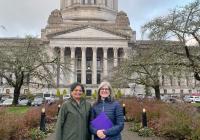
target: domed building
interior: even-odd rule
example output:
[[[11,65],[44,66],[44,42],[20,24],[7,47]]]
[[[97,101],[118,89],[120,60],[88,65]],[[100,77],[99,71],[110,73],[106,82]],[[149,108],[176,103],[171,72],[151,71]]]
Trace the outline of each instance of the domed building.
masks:
[[[135,41],[135,32],[131,29],[130,25],[129,20],[125,12],[118,12],[118,0],[61,0],[60,6],[60,10],[56,10],[52,11],[48,19],[48,23],[46,27],[42,31],[41,38],[43,42],[47,47],[52,54],[53,55],[59,55],[60,59],[66,66],[70,66],[70,73],[66,73],[61,70],[58,73],[56,78],[57,84],[61,88],[68,87],[72,83],[76,81],[86,85],[88,95],[92,94],[92,89],[97,88],[97,86],[101,81],[109,78],[114,67],[116,67],[123,57],[126,57],[126,52],[129,47],[129,41]]]
[[[51,12],[48,18],[47,24],[45,28],[41,30],[41,38],[37,39],[37,43],[42,45],[52,57],[58,56],[60,63],[55,67],[57,72],[53,83],[56,83],[58,89],[67,89],[74,82],[79,82],[85,85],[86,89],[86,93],[89,97],[97,87],[100,82],[104,80],[109,80],[112,76],[113,69],[118,66],[122,59],[126,58],[130,48],[137,52],[137,47],[142,53],[153,44],[151,41],[139,40],[136,41],[136,32],[131,29],[129,19],[126,13],[122,11],[118,11],[118,0],[60,0],[60,10],[56,9]],[[160,78],[160,90],[161,94],[187,94],[195,92],[200,92],[199,88],[195,89],[194,87],[200,83],[194,79],[189,79],[186,77],[179,78],[162,75]],[[126,91],[124,89],[123,93],[134,94],[145,94],[145,87],[141,85],[129,84],[130,88]],[[31,90],[32,93],[50,92],[54,93],[56,92],[55,88],[43,87],[40,89],[37,87],[26,87],[24,86],[22,90],[26,91]],[[14,38],[0,38],[0,45],[5,44],[13,45],[14,44],[22,45],[25,39]],[[13,93],[13,89],[7,84],[4,78],[0,77],[0,93]],[[60,64],[61,64],[68,70],[64,72]],[[191,87],[189,83],[191,83]]]

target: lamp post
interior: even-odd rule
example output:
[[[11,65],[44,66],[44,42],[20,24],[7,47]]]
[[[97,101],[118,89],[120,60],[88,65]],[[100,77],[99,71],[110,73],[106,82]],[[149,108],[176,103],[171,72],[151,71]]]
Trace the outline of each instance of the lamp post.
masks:
[[[125,104],[123,104],[123,110],[124,120],[126,120],[126,113]]]
[[[147,119],[146,110],[147,109],[143,108],[142,117],[142,127],[147,127]]]
[[[58,107],[57,116],[59,113],[61,105],[59,103]]]
[[[40,130],[44,132],[46,131],[45,124],[45,115],[46,117],[45,112],[45,108],[43,106],[41,113],[40,126]]]

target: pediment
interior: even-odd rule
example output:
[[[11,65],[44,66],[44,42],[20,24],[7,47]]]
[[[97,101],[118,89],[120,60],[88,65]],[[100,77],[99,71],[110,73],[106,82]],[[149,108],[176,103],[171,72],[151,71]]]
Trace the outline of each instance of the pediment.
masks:
[[[68,32],[63,32],[62,34],[56,35],[52,38],[59,39],[63,39],[67,38],[65,39],[69,38],[67,39],[74,38],[90,38],[95,39],[96,37],[96,39],[100,38],[98,39],[102,38],[105,39],[103,38],[108,39],[125,39],[125,38],[118,35],[114,34],[113,33],[102,30],[94,29],[89,27],[87,28],[76,30],[75,30]]]

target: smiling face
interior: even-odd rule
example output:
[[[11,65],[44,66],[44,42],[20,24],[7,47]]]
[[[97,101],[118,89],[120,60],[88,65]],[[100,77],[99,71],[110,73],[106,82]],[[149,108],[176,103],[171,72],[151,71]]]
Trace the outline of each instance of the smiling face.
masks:
[[[77,85],[79,86],[75,86],[77,87],[75,88],[74,89],[71,93],[72,98],[76,100],[80,100],[81,97],[83,93],[83,91],[81,87],[82,86]]]
[[[98,94],[102,97],[100,98],[104,98],[109,97],[110,93],[110,91],[109,87],[105,85],[106,86],[102,86],[100,89],[100,94]]]

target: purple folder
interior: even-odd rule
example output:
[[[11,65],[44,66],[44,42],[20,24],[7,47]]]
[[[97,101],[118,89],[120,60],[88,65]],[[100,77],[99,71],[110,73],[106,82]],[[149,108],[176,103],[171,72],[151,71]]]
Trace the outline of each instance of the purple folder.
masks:
[[[106,130],[112,127],[113,125],[112,121],[109,119],[105,113],[106,112],[101,112],[95,119],[91,121],[91,123],[92,127],[96,128],[98,130],[102,129]],[[103,139],[106,140],[108,140],[108,138]]]

